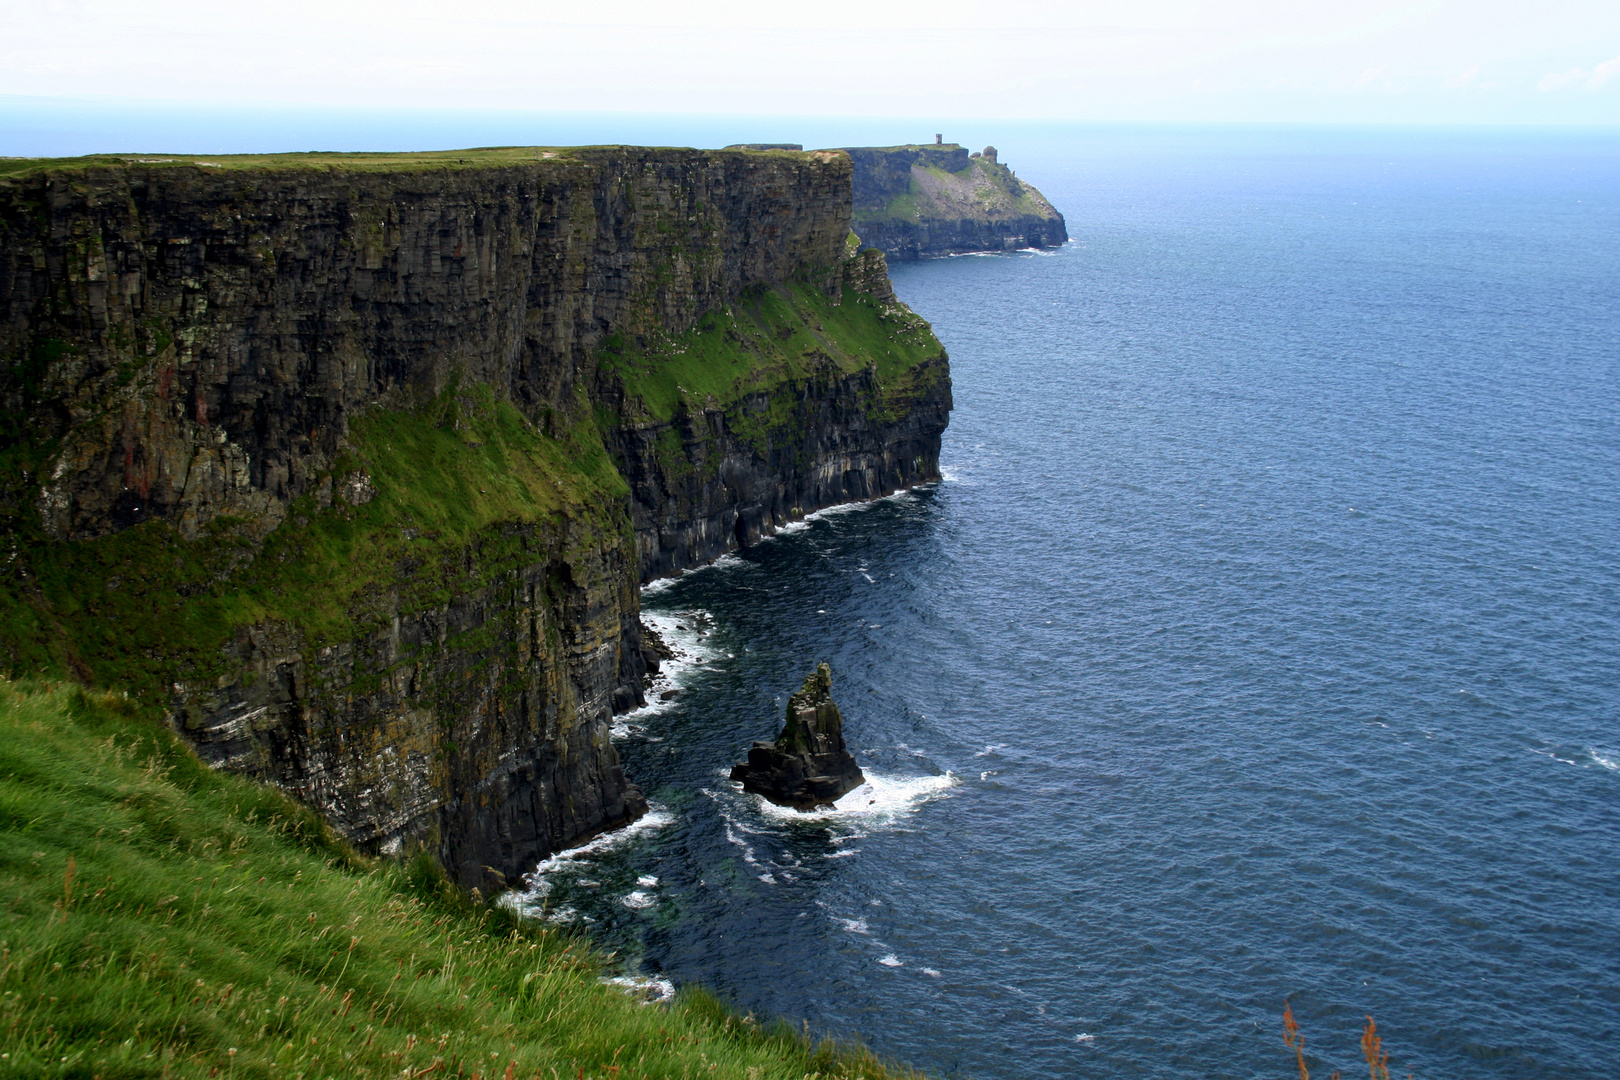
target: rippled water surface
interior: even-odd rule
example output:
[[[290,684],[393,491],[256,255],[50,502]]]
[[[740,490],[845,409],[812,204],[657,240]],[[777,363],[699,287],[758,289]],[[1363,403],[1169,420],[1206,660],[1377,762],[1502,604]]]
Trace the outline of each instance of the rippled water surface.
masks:
[[[848,1035],[930,1070],[989,1078],[1284,1075],[1279,1012],[1290,998],[1319,1067],[1354,1068],[1362,1014],[1376,1015],[1396,1072],[1428,1077],[1600,1077],[1620,1058],[1620,153],[1603,141],[1315,135],[1312,139],[1117,139],[1027,153],[1024,171],[1067,213],[1076,242],[1056,253],[956,258],[897,268],[896,287],[950,348],[957,400],[938,487],[820,516],[802,528],[647,594],[646,607],[684,654],[678,699],[627,718],[619,740],[626,766],[660,808],[649,824],[589,852],[548,863],[530,900],[554,917],[581,919],[636,972],[709,984],[745,1008]],[[752,739],[774,736],[786,697],[818,659],[831,662],[848,733],[872,782],[830,814],[803,817],[765,807],[724,779]]]

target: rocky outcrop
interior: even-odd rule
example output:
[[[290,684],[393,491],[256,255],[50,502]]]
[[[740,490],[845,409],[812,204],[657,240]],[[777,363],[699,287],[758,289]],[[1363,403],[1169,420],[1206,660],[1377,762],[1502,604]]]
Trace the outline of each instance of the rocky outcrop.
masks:
[[[122,162],[17,169],[0,180],[0,420],[6,433],[0,507],[10,545],[0,595],[0,642],[11,670],[63,669],[165,709],[208,761],[275,782],[312,804],[365,851],[428,844],[465,883],[488,886],[645,809],[607,738],[610,716],[643,700],[638,581],[706,561],[803,512],[933,479],[950,396],[946,358],[924,323],[897,303],[872,255],[847,259],[851,165],[845,154],[611,149],[580,151],[497,150],[428,157]],[[802,330],[735,355],[736,377],[670,403],[658,391],[682,343],[727,312],[720,348],[781,308]],[[630,352],[646,364],[633,370],[603,360]]]
[[[788,701],[785,726],[775,742],[757,741],[749,751],[747,762],[734,766],[729,779],[741,782],[746,791],[757,793],[777,804],[805,811],[835,804],[837,799],[865,782],[864,775],[844,744],[841,713],[831,698],[831,672],[828,664],[822,662]]]
[[[1000,163],[994,146],[976,154],[957,144],[942,144],[848,149],[854,168],[854,228],[864,246],[881,250],[891,259],[908,260],[956,253],[1059,246],[1068,240],[1064,219],[1036,188],[1019,180],[1008,166]]]

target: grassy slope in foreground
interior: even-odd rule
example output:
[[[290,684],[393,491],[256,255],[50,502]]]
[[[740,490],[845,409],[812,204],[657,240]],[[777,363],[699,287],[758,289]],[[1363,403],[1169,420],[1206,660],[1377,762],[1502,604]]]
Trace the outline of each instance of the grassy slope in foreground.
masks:
[[[446,1077],[698,1077],[774,1078],[887,1076],[868,1055],[810,1046],[787,1028],[765,1030],[695,992],[666,1007],[641,1005],[598,981],[598,959],[576,938],[465,899],[422,857],[404,865],[365,861],[343,847],[313,814],[266,787],[205,769],[166,728],[146,722],[122,696],[0,681],[0,1076],[125,1077]]]

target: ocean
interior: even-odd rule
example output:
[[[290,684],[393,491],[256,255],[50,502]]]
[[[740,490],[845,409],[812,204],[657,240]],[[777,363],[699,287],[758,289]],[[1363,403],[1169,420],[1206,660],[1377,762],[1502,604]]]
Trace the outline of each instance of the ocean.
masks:
[[[645,823],[541,866],[522,902],[542,916],[587,928],[634,980],[708,985],[740,1008],[846,1038],[938,1074],[981,1077],[1283,1076],[1295,1068],[1280,1027],[1285,1000],[1304,1031],[1312,1070],[1359,1070],[1363,1017],[1375,1016],[1394,1074],[1454,1078],[1608,1077],[1620,1050],[1620,139],[1583,133],[1091,129],[1002,154],[1066,213],[1073,241],[1061,250],[958,257],[894,267],[897,292],[933,325],[951,354],[956,402],[937,485],[821,514],[752,549],[645,591],[647,616],[683,654],[663,684],[680,695],[619,720],[619,751],[656,806]],[[803,816],[764,805],[725,778],[751,741],[776,734],[787,694],[823,659],[869,783],[830,812]]]

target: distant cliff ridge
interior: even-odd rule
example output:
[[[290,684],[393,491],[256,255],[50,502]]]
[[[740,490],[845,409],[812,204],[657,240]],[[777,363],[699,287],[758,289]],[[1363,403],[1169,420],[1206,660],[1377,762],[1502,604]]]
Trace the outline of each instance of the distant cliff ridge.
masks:
[[[964,252],[1060,246],[1068,239],[1063,216],[1032,186],[1020,181],[1007,166],[999,162],[995,147],[972,153],[958,144],[934,143],[877,148],[846,148],[854,164],[854,228],[864,247],[882,250],[889,259],[906,260]]]

